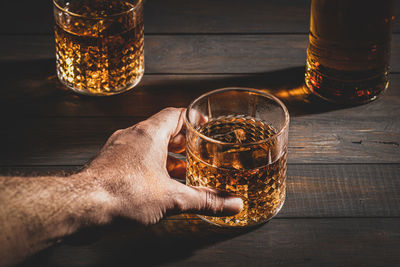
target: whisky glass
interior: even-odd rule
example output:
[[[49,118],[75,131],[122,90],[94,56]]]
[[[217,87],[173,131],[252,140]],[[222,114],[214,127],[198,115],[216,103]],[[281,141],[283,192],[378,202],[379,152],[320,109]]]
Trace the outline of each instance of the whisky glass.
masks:
[[[57,76],[62,83],[74,91],[82,94],[102,96],[118,94],[131,89],[139,83],[144,73],[144,53],[143,8],[142,0],[53,0],[53,7],[55,22],[55,38],[56,54]]]
[[[186,185],[208,187],[235,194],[243,199],[244,207],[240,213],[234,216],[223,217],[199,216],[203,219],[219,226],[234,227],[245,227],[258,225],[267,221],[277,214],[283,205],[286,194],[286,161],[288,137],[289,115],[287,109],[281,101],[275,97],[259,90],[244,88],[223,88],[206,93],[193,101],[188,107],[185,118],[186,130],[186,150],[187,164]]]

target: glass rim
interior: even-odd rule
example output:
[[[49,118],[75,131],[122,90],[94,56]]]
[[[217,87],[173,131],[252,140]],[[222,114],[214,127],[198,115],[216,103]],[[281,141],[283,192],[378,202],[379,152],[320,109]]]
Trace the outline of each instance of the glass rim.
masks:
[[[262,144],[277,138],[285,132],[289,125],[290,118],[289,113],[286,107],[282,101],[274,95],[261,91],[261,89],[257,89],[244,87],[224,87],[226,88],[215,89],[201,95],[192,101],[189,105],[186,110],[185,119],[185,124],[191,128],[196,134],[207,141],[221,145],[238,146],[236,145],[245,146],[250,146]],[[198,131],[191,122],[189,118],[189,113],[193,106],[199,101],[204,98],[214,94],[228,91],[237,91],[248,92],[261,95],[270,99],[276,102],[282,109],[284,113],[285,119],[284,124],[278,132],[267,138],[259,141],[241,144],[229,142],[220,141],[207,136]]]
[[[123,15],[124,14],[126,14],[135,10],[141,5],[142,5],[143,0],[137,0],[137,3],[131,8],[125,11],[117,13],[102,17],[98,16],[88,16],[76,13],[66,10],[57,3],[60,0],[53,0],[53,4],[59,9],[63,12],[64,12],[72,16],[87,19],[99,20],[104,19],[111,18]]]

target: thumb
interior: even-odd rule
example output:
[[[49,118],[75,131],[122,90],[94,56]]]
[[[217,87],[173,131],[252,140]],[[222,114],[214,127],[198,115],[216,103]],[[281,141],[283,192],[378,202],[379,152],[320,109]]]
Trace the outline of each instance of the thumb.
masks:
[[[174,209],[181,213],[193,213],[211,216],[231,216],[240,212],[243,208],[243,203],[242,199],[229,193],[210,188],[186,186],[176,181],[177,185],[175,188],[177,193],[173,194],[175,199],[175,205]]]

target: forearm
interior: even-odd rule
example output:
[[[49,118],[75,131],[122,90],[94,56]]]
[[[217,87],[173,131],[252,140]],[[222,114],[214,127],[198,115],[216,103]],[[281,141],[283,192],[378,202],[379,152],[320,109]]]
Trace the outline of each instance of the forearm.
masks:
[[[0,265],[15,263],[32,254],[50,245],[60,238],[75,232],[82,227],[109,223],[112,217],[126,217],[142,225],[155,224],[166,215],[178,212],[194,212],[207,215],[229,216],[240,212],[243,206],[242,199],[231,196],[227,196],[206,188],[188,187],[172,179],[169,174],[173,172],[184,179],[185,173],[185,163],[176,159],[167,161],[169,148],[171,152],[179,153],[185,150],[185,141],[182,131],[185,109],[168,108],[156,114],[147,120],[125,129],[117,131],[110,137],[98,155],[87,167],[84,171],[69,177],[40,177],[34,178],[0,177]]]
[[[110,221],[113,207],[113,198],[97,184],[95,179],[82,173],[66,177],[37,177],[33,178],[23,177],[0,177],[0,264],[10,264],[20,261],[25,257],[51,245],[58,239],[73,233],[79,229],[86,226],[103,224]]]

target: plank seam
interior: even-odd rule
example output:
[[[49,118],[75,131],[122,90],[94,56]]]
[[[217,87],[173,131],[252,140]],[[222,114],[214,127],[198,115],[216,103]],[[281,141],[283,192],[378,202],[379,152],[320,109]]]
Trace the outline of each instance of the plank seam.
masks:
[[[145,31],[145,36],[202,36],[210,36],[214,35],[227,36],[232,35],[230,36],[251,35],[267,35],[265,36],[274,35],[308,35],[310,32],[196,32],[150,32],[146,33]],[[38,32],[34,33],[26,32],[20,32],[16,33],[8,32],[0,32],[0,36],[53,36],[53,33],[48,33]],[[391,33],[393,35],[399,35],[400,32],[396,31]]]
[[[169,75],[174,76],[192,76],[190,75],[196,76],[194,75],[201,76],[215,76],[219,75],[223,76],[234,75],[241,76],[239,75],[265,76],[267,73],[261,72],[230,72],[210,73],[206,72],[202,73],[196,72],[191,72],[187,73],[183,72],[176,73],[170,72],[172,73],[164,72],[152,72],[148,73],[145,73],[145,75],[150,76],[157,76],[157,75],[161,76],[165,76]],[[290,69],[302,67],[305,67],[305,65],[298,65],[298,66],[283,68],[270,71],[268,73],[271,73],[282,70],[286,69]],[[398,71],[390,71],[389,74],[393,74],[396,75],[400,74],[400,72]]]
[[[396,219],[400,219],[400,216],[319,216],[321,217],[314,216],[310,216],[288,217],[282,216],[280,217],[274,217],[273,220],[277,220],[286,219],[290,220],[295,219],[386,219],[391,218]]]

